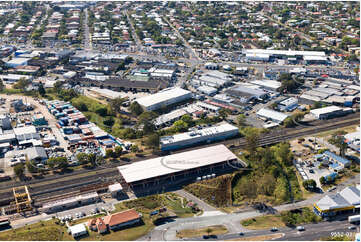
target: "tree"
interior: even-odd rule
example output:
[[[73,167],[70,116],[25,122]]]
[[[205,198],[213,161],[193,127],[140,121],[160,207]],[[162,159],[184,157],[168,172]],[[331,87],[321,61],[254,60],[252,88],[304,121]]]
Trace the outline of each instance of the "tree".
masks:
[[[246,144],[247,150],[250,154],[251,155],[251,159],[254,158],[255,158],[255,153],[258,145],[259,139],[259,131],[255,128],[249,128],[245,130],[245,137],[247,145]]]
[[[325,185],[327,182],[324,176],[322,176],[322,178],[321,176],[319,180],[322,185]]]
[[[106,157],[109,158],[113,158],[115,155],[115,151],[114,153],[113,149],[107,149],[106,152]]]
[[[186,114],[185,116],[184,114],[181,118],[181,120],[186,123],[187,123],[188,126],[193,126],[194,122],[192,117],[190,115]]]
[[[107,108],[103,107],[99,107],[101,108],[98,108],[94,111],[101,116],[103,116],[103,117],[107,115],[108,111]]]
[[[118,113],[120,113],[121,107],[125,100],[126,99],[120,98],[114,98],[116,99],[112,99],[109,103],[110,106],[113,112]]]
[[[138,146],[134,144],[134,145],[131,146],[131,152],[136,153],[139,151],[139,147]]]
[[[282,165],[288,166],[292,165],[292,161],[293,157],[291,150],[290,152],[290,147],[289,143],[279,143],[275,151],[275,156],[276,156]]]
[[[111,126],[110,127],[114,125],[115,122],[113,117],[106,117],[108,118],[104,119],[103,124],[107,126]]]
[[[85,102],[84,104],[84,102],[80,100],[77,100],[72,103],[74,107],[75,107],[80,111],[84,112],[88,111],[88,107],[87,106]]]
[[[52,169],[60,169],[65,170],[68,166],[68,161],[66,157],[52,157],[47,160],[47,162],[48,166]]]
[[[94,167],[96,166],[97,160],[97,155],[93,153],[89,154],[88,155],[88,162]]]
[[[315,181],[316,180],[310,179],[303,181],[303,187],[307,190],[311,190],[315,189],[317,185]]]
[[[45,90],[42,82],[40,82],[39,85],[38,89],[39,95],[41,95],[43,98],[45,96],[46,92]]]
[[[87,164],[89,162],[88,157],[89,156],[85,153],[80,153],[78,154],[77,155],[77,159],[79,163],[85,165],[83,164]]]
[[[146,145],[154,149],[157,149],[159,146],[159,135],[156,133],[149,135],[145,141]]]
[[[14,84],[14,88],[23,90],[24,91],[26,87],[30,84],[30,81],[24,78],[20,78],[16,84]]]
[[[54,85],[54,89],[56,93],[57,92],[61,89],[63,83],[60,81],[56,81]]]
[[[338,134],[336,133],[334,134],[333,134],[331,139],[328,141],[332,144],[339,148],[339,150],[340,156],[344,157],[347,149],[348,145],[345,141],[345,140],[342,134]]]
[[[176,132],[184,132],[188,130],[188,124],[182,120],[176,120],[178,121],[174,122],[173,127],[174,128]]]
[[[21,163],[14,166],[14,172],[16,176],[20,179],[23,177],[25,169],[24,165]]]
[[[246,116],[243,114],[241,114],[237,116],[237,122],[238,126],[246,126]]]
[[[37,166],[36,168],[34,164],[33,164],[29,161],[26,162],[26,166],[27,170],[31,173],[34,173],[38,172]]]
[[[121,156],[123,152],[123,148],[120,146],[116,146],[115,149],[115,153],[117,157],[120,157]]]
[[[230,110],[228,109],[223,108],[221,109],[220,109],[218,113],[219,113],[219,116],[223,119],[221,120],[225,120],[230,113]]]
[[[132,114],[137,116],[143,113],[143,108],[137,103],[139,102],[133,102],[130,106],[130,110]]]
[[[206,231],[208,236],[209,236],[209,234],[213,232],[213,229],[211,227],[207,227]]]
[[[2,80],[0,80],[0,91],[3,91],[5,87],[5,86]]]

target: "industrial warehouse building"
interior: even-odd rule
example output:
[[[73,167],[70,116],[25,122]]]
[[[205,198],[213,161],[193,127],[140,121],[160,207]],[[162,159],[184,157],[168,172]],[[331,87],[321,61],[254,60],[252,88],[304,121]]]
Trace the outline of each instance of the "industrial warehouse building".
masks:
[[[192,94],[190,91],[177,87],[173,88],[171,88],[163,90],[155,94],[144,97],[143,97],[136,99],[136,103],[137,101],[145,110],[150,111],[156,110],[169,105],[177,103],[192,98]]]
[[[352,213],[359,212],[360,206],[360,184],[356,187],[349,186],[345,188],[340,192],[336,194],[327,195],[313,205],[314,211],[316,214],[322,217],[327,217],[334,216],[340,213],[347,212],[354,212]]]
[[[272,121],[277,123],[281,123],[289,116],[283,113],[272,110],[266,108],[262,108],[257,112],[257,116],[264,118],[268,120],[272,120]]]
[[[221,124],[216,126],[199,129],[196,129],[192,131],[184,133],[176,134],[172,136],[165,136],[160,138],[160,146],[162,151],[173,150],[188,147],[204,142],[208,143],[219,140],[223,140],[231,137],[238,136],[239,132],[238,128],[230,124],[226,123]]]
[[[80,195],[73,197],[65,198],[61,200],[57,200],[48,202],[43,204],[41,210],[43,212],[48,213],[52,213],[72,208],[84,205],[87,205],[99,201],[99,196],[97,192],[91,192],[93,193],[89,193]]]
[[[117,167],[124,182],[124,185],[128,186],[134,190],[141,189],[151,186],[155,187],[156,186],[163,183],[167,185],[178,180],[187,179],[187,180],[195,178],[203,172],[209,171],[213,173],[218,169],[224,169],[228,166],[229,162],[238,162],[238,158],[225,146],[222,144],[205,148],[183,152],[162,157],[159,157],[137,162],[131,164]]]
[[[342,108],[335,106],[330,106],[328,107],[320,108],[311,110],[310,112],[315,118],[320,119],[327,119],[335,117],[342,116],[348,113],[349,113],[353,112],[351,108]]]
[[[269,95],[268,93],[264,91],[259,89],[259,86],[255,85],[251,85],[241,84],[236,86],[235,86],[227,90],[226,89],[226,94],[227,94],[232,97],[237,98],[242,103],[248,103],[252,100],[259,99],[264,99],[268,97]]]
[[[254,84],[258,86],[259,86],[264,89],[267,90],[275,92],[279,91],[278,90],[281,86],[281,82],[272,80],[256,80],[249,83]]]

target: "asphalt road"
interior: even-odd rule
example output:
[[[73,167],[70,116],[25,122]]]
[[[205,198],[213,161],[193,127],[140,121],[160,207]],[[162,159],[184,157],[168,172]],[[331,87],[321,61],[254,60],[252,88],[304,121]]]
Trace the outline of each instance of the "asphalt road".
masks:
[[[318,240],[322,237],[326,237],[334,235],[334,233],[343,234],[348,234],[350,235],[356,233],[357,229],[353,230],[349,230],[348,228],[350,225],[346,219],[342,221],[323,222],[315,224],[309,224],[302,226],[306,229],[303,231],[299,231],[295,228],[288,228],[290,227],[281,228],[276,232],[272,232],[269,230],[257,230],[249,232],[244,232],[244,235],[240,235],[239,233],[220,235],[215,239],[203,239],[203,237],[198,237],[184,240],[188,241],[211,240],[229,240],[234,239],[268,235],[280,233],[284,235],[280,238],[273,240],[286,241],[309,241]]]
[[[91,50],[90,35],[88,23],[88,8],[86,8],[85,11],[84,28],[84,49],[87,50]]]

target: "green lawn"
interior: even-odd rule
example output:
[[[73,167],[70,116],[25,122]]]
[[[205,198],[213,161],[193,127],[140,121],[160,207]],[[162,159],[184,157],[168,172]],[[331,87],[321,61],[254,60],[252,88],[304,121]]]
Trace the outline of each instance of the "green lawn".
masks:
[[[216,235],[225,234],[228,232],[227,228],[223,225],[215,225],[213,226],[205,227],[197,229],[187,229],[179,231],[176,236],[179,238],[188,238],[199,237],[205,235]]]
[[[264,216],[257,217],[249,219],[248,219],[241,221],[242,226],[243,226],[248,229],[261,230],[265,229],[269,229],[273,227],[283,227],[286,225],[285,224],[282,220],[280,215],[266,215]]]
[[[315,223],[319,222],[322,220],[320,217],[313,213],[312,208],[306,207],[296,210],[285,211],[278,215],[266,215],[240,221],[242,225],[248,229],[252,229],[256,230],[261,229],[268,229],[274,227],[280,227],[289,226],[291,227],[302,224]]]
[[[48,221],[40,222],[17,229],[5,231],[0,233],[0,241],[59,241],[74,240],[71,235],[67,234],[67,229],[65,225],[63,226],[55,224],[55,220],[50,220]]]

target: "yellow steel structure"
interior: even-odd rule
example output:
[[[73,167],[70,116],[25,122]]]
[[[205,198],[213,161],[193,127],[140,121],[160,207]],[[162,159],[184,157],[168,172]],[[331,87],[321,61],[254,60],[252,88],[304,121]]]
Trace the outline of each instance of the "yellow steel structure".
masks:
[[[21,187],[13,188],[13,193],[14,195],[17,212],[19,213],[27,211],[32,210],[31,201],[32,203],[31,199],[27,186],[23,186]]]

